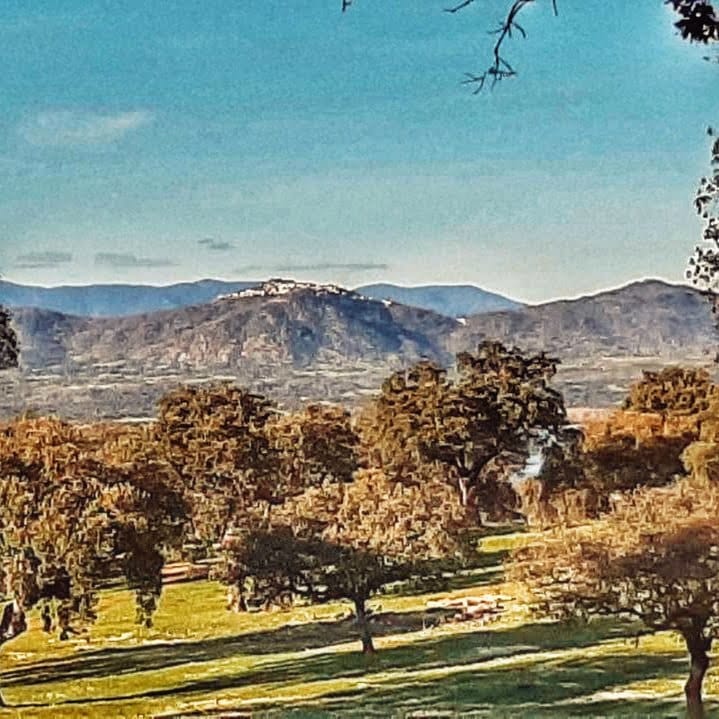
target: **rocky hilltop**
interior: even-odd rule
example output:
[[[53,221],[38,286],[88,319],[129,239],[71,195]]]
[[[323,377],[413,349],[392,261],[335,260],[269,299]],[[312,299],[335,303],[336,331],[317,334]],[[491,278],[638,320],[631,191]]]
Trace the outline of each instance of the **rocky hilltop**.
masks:
[[[115,318],[79,318],[36,309],[18,309],[14,314],[22,345],[21,361],[26,368],[46,368],[52,366],[83,367],[119,361],[147,367],[159,366],[183,370],[232,369],[260,365],[302,368],[328,363],[342,365],[356,361],[393,362],[413,361],[423,356],[442,363],[449,360],[444,340],[457,324],[454,320],[423,310],[408,308],[392,313],[390,303],[371,300],[355,292],[335,286],[272,279],[260,286],[221,296],[209,303],[175,310]]]

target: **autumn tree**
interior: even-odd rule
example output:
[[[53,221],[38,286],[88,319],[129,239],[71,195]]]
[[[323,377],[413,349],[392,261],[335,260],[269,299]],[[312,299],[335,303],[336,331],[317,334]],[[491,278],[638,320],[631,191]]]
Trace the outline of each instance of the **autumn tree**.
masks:
[[[182,498],[167,485],[161,466],[144,465],[131,467],[109,466],[99,459],[93,439],[88,441],[81,428],[54,419],[20,420],[0,427],[0,583],[2,595],[12,599],[9,623],[11,631],[0,632],[4,641],[12,638],[25,628],[25,611],[39,605],[45,630],[57,628],[62,639],[96,617],[97,589],[113,576],[120,575],[135,592],[138,620],[149,627],[161,590],[161,574],[165,548],[181,539],[185,509]]]
[[[383,384],[380,395],[367,411],[361,423],[362,431],[370,462],[396,479],[411,478],[420,470],[442,477],[457,488],[462,503],[499,517],[514,513],[518,500],[506,477],[524,465],[534,446],[560,435],[566,426],[566,413],[561,395],[549,386],[558,362],[542,354],[527,357],[515,348],[510,349],[497,342],[485,341],[475,353],[462,353],[457,356],[457,377],[449,380],[445,371],[425,361],[408,370],[395,373]]]
[[[160,400],[154,434],[161,455],[175,470],[180,477],[191,508],[194,533],[202,541],[212,543],[220,541],[233,523],[250,506],[260,499],[273,504],[282,499],[279,480],[279,451],[273,447],[268,434],[268,422],[278,414],[276,408],[266,398],[226,383],[202,387],[192,386],[181,387],[167,394]]]
[[[719,509],[719,486],[690,477],[666,488],[646,488],[635,492],[602,519],[580,528],[558,527],[533,544],[514,552],[507,567],[508,580],[522,582],[529,591],[530,603],[536,612],[558,619],[577,616],[587,618],[597,614],[639,620],[652,630],[674,630],[683,637],[690,660],[690,670],[685,689],[690,717],[703,717],[701,690],[703,679],[709,664],[708,653],[719,629],[719,527],[716,520]]]
[[[374,653],[367,601],[386,584],[420,574],[438,570],[434,562],[460,562],[472,551],[464,538],[473,521],[465,508],[461,507],[453,490],[446,483],[435,480],[411,483],[393,481],[378,470],[361,470],[353,482],[334,482],[311,488],[287,501],[273,511],[270,522],[261,530],[237,536],[227,550],[230,561],[226,581],[237,587],[240,593],[265,603],[288,597],[301,597],[314,603],[344,599],[352,602],[364,653]]]
[[[637,412],[656,412],[664,416],[671,415],[686,415],[697,414],[707,410],[712,402],[717,398],[717,387],[705,369],[674,366],[665,368],[659,371],[643,371],[642,379],[631,387],[624,404],[625,409]]]
[[[359,437],[354,428],[350,413],[344,407],[321,404],[312,404],[297,412],[279,416],[267,426],[270,446],[280,454],[278,470],[284,490],[290,494],[331,481],[345,482],[352,480],[360,462]]]

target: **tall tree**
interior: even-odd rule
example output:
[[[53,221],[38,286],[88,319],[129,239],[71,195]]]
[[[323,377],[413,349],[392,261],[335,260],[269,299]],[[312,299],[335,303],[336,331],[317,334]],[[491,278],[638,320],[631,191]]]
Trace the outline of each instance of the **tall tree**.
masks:
[[[407,371],[395,373],[383,385],[380,395],[367,412],[361,424],[370,462],[397,478],[410,478],[423,467],[432,469],[456,487],[464,506],[471,505],[494,516],[505,516],[517,510],[517,496],[506,480],[511,472],[522,467],[536,444],[561,434],[567,423],[563,399],[549,384],[556,371],[556,361],[544,355],[525,356],[516,348],[509,349],[497,342],[481,343],[476,353],[461,353],[457,358],[457,377],[450,381],[443,370],[424,362]]]
[[[701,178],[695,199],[695,208],[704,225],[701,243],[696,247],[693,255],[689,260],[689,267],[687,271],[687,276],[695,285],[708,292],[710,296],[714,301],[714,310],[717,311],[717,290],[719,286],[719,136],[712,142],[710,165],[710,173]],[[715,135],[714,130],[710,127],[708,132],[711,137]]]
[[[603,519],[580,528],[556,528],[535,543],[514,553],[507,567],[509,581],[521,581],[529,590],[532,607],[539,613],[557,618],[576,616],[606,615],[641,620],[649,629],[677,631],[684,640],[690,660],[690,670],[685,690],[689,715],[694,719],[704,716],[701,691],[703,680],[709,664],[708,653],[719,629],[719,596],[715,590],[719,581],[719,526],[715,520],[719,511],[719,488],[713,483],[691,478],[665,488],[643,489],[632,494]]]
[[[209,544],[221,541],[233,522],[250,506],[260,500],[275,504],[283,498],[279,478],[280,453],[272,444],[268,435],[268,424],[277,414],[276,408],[265,398],[229,384],[220,384],[204,387],[181,387],[161,398],[154,434],[161,456],[174,468],[181,479],[192,510],[192,522],[197,538]]]
[[[5,630],[0,629],[0,641],[16,637],[25,627],[25,611],[39,604],[46,631],[57,628],[64,639],[81,624],[94,620],[98,587],[115,574],[123,576],[136,595],[138,621],[149,625],[161,591],[161,572],[166,547],[180,540],[186,510],[181,497],[166,483],[162,465],[146,465],[130,467],[110,466],[99,459],[96,439],[89,440],[81,428],[54,419],[21,420],[0,427],[0,592],[13,601],[6,608],[8,619]]]
[[[269,521],[262,529],[235,536],[226,547],[230,564],[225,580],[236,588],[240,597],[266,603],[283,598],[302,597],[314,603],[342,599],[352,601],[364,653],[374,653],[367,601],[386,584],[415,575],[436,571],[435,560],[443,560],[443,566],[463,560],[472,551],[465,534],[474,525],[468,512],[460,505],[454,492],[446,483],[431,479],[410,484],[391,480],[378,470],[361,470],[353,482],[333,482],[308,489],[273,510]]]

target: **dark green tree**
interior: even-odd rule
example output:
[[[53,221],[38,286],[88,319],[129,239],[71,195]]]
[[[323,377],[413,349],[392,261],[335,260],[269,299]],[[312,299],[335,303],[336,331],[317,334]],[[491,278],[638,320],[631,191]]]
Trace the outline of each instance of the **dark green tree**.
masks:
[[[498,342],[486,341],[479,346],[476,353],[460,353],[457,358],[457,376],[450,381],[444,371],[427,362],[420,363],[409,370],[393,374],[383,385],[379,396],[363,417],[361,426],[369,462],[396,478],[410,480],[430,470],[456,487],[463,504],[498,518],[512,514],[517,510],[518,498],[506,478],[524,465],[534,446],[562,433],[568,422],[562,396],[549,385],[558,363],[545,355],[525,356],[516,348],[508,348]]]
[[[9,311],[0,306],[0,370],[14,368],[18,366],[19,354],[19,348],[17,336],[11,325],[11,317]]]

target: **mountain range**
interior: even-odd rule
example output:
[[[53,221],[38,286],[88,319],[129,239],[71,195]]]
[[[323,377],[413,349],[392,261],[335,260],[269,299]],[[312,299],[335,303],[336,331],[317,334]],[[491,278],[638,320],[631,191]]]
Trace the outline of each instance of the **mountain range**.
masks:
[[[710,366],[718,345],[714,317],[706,297],[693,288],[650,279],[582,298],[474,314],[460,319],[388,299],[374,300],[362,293],[335,286],[277,280],[219,295],[207,303],[119,317],[75,316],[43,308],[15,308],[13,318],[21,343],[21,371],[0,376],[0,416],[30,408],[41,413],[51,411],[76,417],[150,415],[160,394],[180,382],[202,382],[228,378],[271,396],[287,406],[325,399],[353,404],[375,391],[389,372],[424,357],[449,367],[455,352],[474,349],[483,339],[497,339],[529,351],[546,351],[562,360],[556,382],[572,406],[608,406],[620,400],[642,371],[674,363]]]
[[[128,316],[204,304],[220,296],[261,285],[258,281],[228,281],[206,279],[197,281],[160,286],[125,284],[98,284],[82,286],[69,286],[43,287],[18,284],[0,280],[0,304],[9,307],[31,307],[50,310],[70,315],[97,317]],[[429,310],[452,317],[465,317],[476,313],[518,308],[520,303],[472,285],[437,285],[406,287],[389,284],[374,284],[356,288],[355,292],[371,299],[388,300]]]

